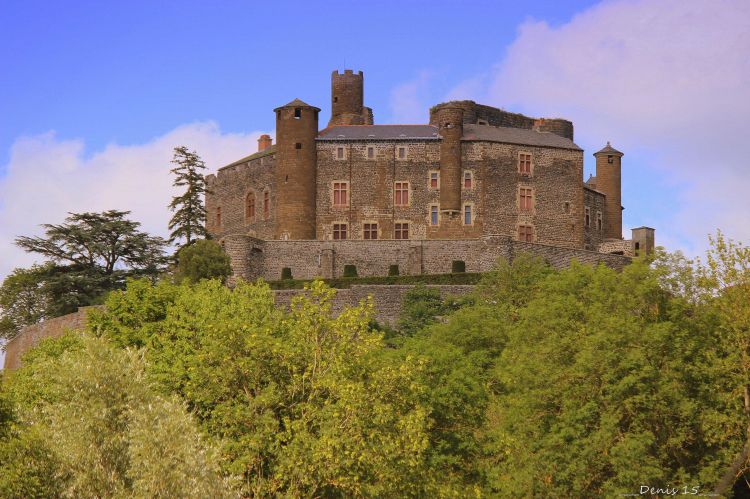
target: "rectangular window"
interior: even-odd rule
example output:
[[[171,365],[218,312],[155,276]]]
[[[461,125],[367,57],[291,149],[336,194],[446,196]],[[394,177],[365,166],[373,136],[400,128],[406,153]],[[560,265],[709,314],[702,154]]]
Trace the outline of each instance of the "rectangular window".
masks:
[[[409,203],[409,182],[395,182],[394,195],[394,204],[397,206],[407,206]]]
[[[465,205],[464,208],[464,224],[467,225],[472,225],[473,221],[472,212],[472,205]]]
[[[251,219],[249,220],[254,220],[255,216],[255,194],[251,192],[246,195],[246,218]]]
[[[518,168],[519,173],[527,175],[531,175],[531,167],[532,155],[527,153],[519,153]]]
[[[602,214],[599,210],[597,213],[597,230],[601,231],[602,229],[603,222],[602,218]]]
[[[409,239],[409,223],[395,223],[395,233],[394,235],[395,239]]]
[[[348,206],[348,182],[333,182],[333,205],[337,207]]]
[[[519,187],[519,207],[521,211],[533,211],[533,197],[531,188]]]
[[[221,211],[221,207],[217,207],[216,210],[216,226],[220,228],[222,224]]]
[[[301,108],[295,108],[294,111],[294,118],[296,119],[300,119],[301,117]]]
[[[347,240],[347,234],[348,224],[344,223],[334,223],[333,226],[333,240]]]
[[[397,155],[398,159],[402,159],[400,160],[406,159],[406,147],[404,146],[399,146],[397,149]]]
[[[378,223],[365,223],[363,233],[363,239],[368,240],[374,240],[378,239]]]
[[[264,218],[267,219],[269,218],[270,210],[270,195],[268,191],[264,191],[263,206],[263,210]]]
[[[585,207],[585,217],[584,224],[585,222],[585,227],[590,227],[590,209],[589,207]]]
[[[520,241],[529,242],[533,242],[533,227],[528,225],[520,225],[518,228],[518,237]]]
[[[367,148],[367,158],[370,159],[374,159],[375,157],[375,152],[374,147],[370,146],[368,147]]]
[[[439,187],[439,173],[437,172],[430,172],[429,188],[434,189],[438,189]]]
[[[473,187],[473,177],[472,172],[466,171],[465,173],[464,171],[464,176],[463,185],[464,189],[472,189]]]
[[[430,224],[436,227],[439,223],[439,210],[438,205],[432,205],[430,208]]]
[[[337,147],[336,156],[336,158],[340,160],[345,158],[345,148],[343,147]]]

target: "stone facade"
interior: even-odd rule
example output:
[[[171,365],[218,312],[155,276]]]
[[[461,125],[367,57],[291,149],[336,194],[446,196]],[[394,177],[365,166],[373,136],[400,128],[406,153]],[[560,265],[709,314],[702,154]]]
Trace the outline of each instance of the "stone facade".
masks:
[[[598,182],[583,182],[583,152],[573,141],[573,123],[560,118],[533,118],[468,101],[442,103],[431,109],[429,125],[372,125],[372,111],[364,105],[364,75],[348,70],[332,74],[332,114],[327,128],[318,131],[318,109],[297,99],[276,109],[277,145],[263,138],[260,151],[223,168],[208,177],[207,228],[232,256],[233,267],[237,276],[279,279],[281,268],[291,267],[295,276],[340,276],[340,262],[351,260],[362,275],[383,275],[393,262],[412,273],[434,273],[450,269],[450,259],[435,265],[423,263],[433,247],[442,247],[441,254],[457,253],[468,269],[487,267],[472,256],[474,249],[489,246],[492,261],[514,241],[588,252],[622,251],[621,245],[603,244],[607,240],[622,240],[621,227],[620,185],[622,153],[608,146],[596,153]],[[653,249],[653,237],[643,237],[643,252]],[[423,255],[420,265],[414,264],[416,251]],[[337,250],[325,249],[327,240]],[[348,247],[357,248],[349,258]]]

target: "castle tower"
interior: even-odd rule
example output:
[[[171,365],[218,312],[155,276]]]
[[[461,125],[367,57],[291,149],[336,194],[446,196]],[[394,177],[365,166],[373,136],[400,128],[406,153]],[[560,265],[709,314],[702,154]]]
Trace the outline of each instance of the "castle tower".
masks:
[[[343,74],[339,74],[338,69],[332,72],[331,82],[332,116],[327,126],[344,125],[371,125],[373,122],[371,109],[364,106],[363,101],[363,72],[359,71],[355,74],[352,70],[346,69]]]
[[[440,211],[451,216],[461,212],[461,190],[462,176],[461,139],[463,135],[463,108],[446,106],[439,109],[436,113],[435,120],[437,124],[441,138],[440,151]]]
[[[276,132],[277,144],[275,173],[276,189],[276,206],[275,210],[276,226],[274,235],[276,239],[316,239],[315,221],[316,215],[316,181],[317,153],[315,140],[318,134],[318,114],[320,109],[296,99],[288,104],[274,110],[276,114]]]
[[[607,141],[607,145],[602,149],[594,154],[596,161],[596,189],[606,195],[606,215],[604,221],[604,237],[612,239],[622,239],[622,215],[621,194],[621,160],[623,153],[614,149]]]

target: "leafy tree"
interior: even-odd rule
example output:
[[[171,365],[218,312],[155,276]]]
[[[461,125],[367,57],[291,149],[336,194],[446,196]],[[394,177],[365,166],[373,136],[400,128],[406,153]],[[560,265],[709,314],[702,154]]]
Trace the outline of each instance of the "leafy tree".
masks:
[[[177,266],[175,276],[177,282],[185,281],[192,282],[197,282],[203,279],[218,279],[223,282],[231,275],[230,259],[219,244],[213,241],[202,239],[180,249],[177,254]]]
[[[116,350],[100,339],[76,336],[70,333],[60,340],[46,340],[9,380],[9,389],[17,405],[17,434],[4,445],[10,460],[6,467],[12,479],[0,480],[0,490],[16,492],[22,484],[26,496],[96,497],[228,497],[226,482],[218,475],[218,457],[211,445],[198,431],[194,421],[177,398],[156,394],[144,377],[144,367],[140,352],[130,350]],[[26,471],[27,462],[46,464],[46,476],[42,476],[35,467]]]
[[[45,277],[48,273],[50,266],[34,266],[29,269],[18,268],[5,278],[0,288],[0,338],[11,339],[19,332],[22,327],[37,323],[48,315],[51,301],[50,290],[46,283]]]
[[[171,232],[169,242],[172,243],[181,239],[185,240],[184,246],[191,245],[198,237],[208,237],[205,226],[206,211],[203,202],[203,196],[206,192],[206,186],[205,179],[201,171],[205,169],[205,164],[195,151],[191,152],[184,146],[175,147],[172,163],[177,165],[169,171],[175,175],[174,187],[185,187],[185,192],[178,196],[173,197],[169,207],[175,213],[171,219],[168,227]]]
[[[133,277],[148,276],[154,277],[162,268],[166,260],[163,253],[164,240],[138,230],[140,224],[125,218],[130,212],[112,210],[100,213],[69,214],[64,224],[45,224],[45,237],[35,237],[21,236],[16,239],[16,244],[28,252],[36,253],[49,259],[50,263],[42,267],[20,273],[29,276],[29,282],[38,277],[41,283],[36,286],[39,293],[34,300],[38,303],[48,300],[44,316],[54,316],[72,312],[78,307],[93,304],[107,291],[124,287],[126,279]]]

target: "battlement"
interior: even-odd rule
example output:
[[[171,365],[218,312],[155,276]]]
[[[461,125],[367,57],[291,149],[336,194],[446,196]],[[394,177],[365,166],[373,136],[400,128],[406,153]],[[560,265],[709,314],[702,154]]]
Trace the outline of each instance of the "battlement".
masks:
[[[336,77],[337,76],[351,75],[354,76],[363,77],[363,71],[359,70],[356,74],[350,69],[346,69],[345,68],[344,73],[340,73],[338,69],[337,69],[332,72],[332,76]]]

